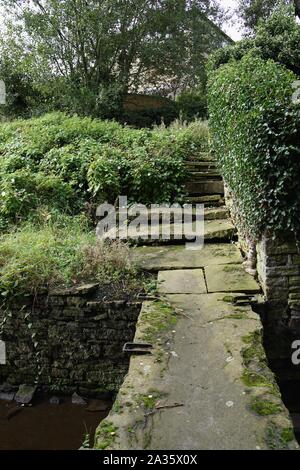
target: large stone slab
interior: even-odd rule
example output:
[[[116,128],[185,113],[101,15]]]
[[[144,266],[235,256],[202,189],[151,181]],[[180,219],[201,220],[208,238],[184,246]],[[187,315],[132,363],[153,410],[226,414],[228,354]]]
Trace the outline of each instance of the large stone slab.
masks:
[[[241,264],[233,264],[229,265],[214,265],[205,267],[205,273],[208,291],[209,293],[222,292],[235,292],[256,293],[260,292],[260,287],[253,277],[246,272]]]
[[[137,247],[131,251],[132,260],[145,270],[152,271],[199,268],[210,265],[221,264],[235,264],[242,263],[242,258],[239,250],[235,244],[219,244],[215,245],[209,244],[205,244],[202,249],[194,251],[188,250],[183,246],[167,246],[155,247],[151,246]]]
[[[132,244],[142,245],[143,244],[153,245],[164,244],[182,244],[187,241],[191,243],[195,238],[195,223],[193,223],[193,227],[185,229],[181,223],[175,223],[164,226],[160,225],[157,231],[147,223],[146,223],[137,227],[129,225],[127,233],[127,241]],[[236,232],[235,227],[229,219],[219,219],[215,220],[205,220],[204,225],[204,240],[209,241],[219,241],[232,240]],[[119,233],[112,230],[105,235],[109,238],[114,239],[119,237]],[[196,234],[199,236],[202,234],[198,233]]]
[[[202,269],[195,269],[191,270],[162,271],[158,275],[158,291],[163,294],[201,294],[207,292],[205,282],[203,271]]]
[[[162,450],[226,450],[295,449],[299,447],[294,439],[288,414],[278,395],[268,393],[276,390],[275,380],[267,364],[261,344],[261,325],[259,316],[252,312],[249,305],[242,309],[223,300],[224,294],[204,295],[166,295],[163,302],[144,302],[137,326],[135,342],[151,342],[153,349],[151,355],[131,357],[129,371],[117,397],[118,408],[114,407],[105,421],[101,423],[96,434],[96,448],[111,450],[141,449]],[[247,364],[257,370],[264,381],[248,385],[244,378],[248,377],[243,355],[246,348],[252,353],[247,355]],[[274,414],[256,413],[253,404],[264,404],[265,399],[267,407],[270,403],[276,408]],[[113,436],[107,434],[108,423]]]

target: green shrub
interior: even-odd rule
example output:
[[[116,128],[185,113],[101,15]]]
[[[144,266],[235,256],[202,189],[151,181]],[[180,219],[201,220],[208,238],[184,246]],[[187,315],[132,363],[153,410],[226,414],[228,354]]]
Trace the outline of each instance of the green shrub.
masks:
[[[292,84],[296,78],[294,74],[272,60],[265,61],[250,54],[221,68],[210,76],[209,94],[210,124],[214,146],[221,169],[226,182],[233,194],[239,223],[246,235],[257,238],[266,230],[273,234],[278,231],[291,231],[299,235],[300,231],[300,193],[298,189],[300,174],[300,108],[292,102]]]
[[[205,119],[207,118],[207,98],[205,90],[196,90],[194,91],[184,92],[179,95],[176,100],[179,111],[182,119],[189,122],[196,119],[200,118]]]
[[[143,147],[139,146],[133,147],[130,157],[131,169],[131,182],[129,195],[132,201],[144,204],[159,203],[170,203],[176,200],[178,201],[182,198],[186,179],[185,157],[181,140],[170,133],[153,132],[150,139],[145,143]]]
[[[11,224],[18,223],[28,219],[33,212],[37,209],[39,205],[47,205],[53,208],[68,212],[75,209],[75,198],[73,190],[68,184],[63,182],[58,178],[54,176],[46,176],[40,173],[34,174],[24,170],[20,170],[13,173],[5,174],[0,174],[0,228],[4,229]]]
[[[300,25],[296,22],[293,7],[281,7],[274,12],[266,21],[260,23],[258,27],[254,38],[242,40],[232,46],[219,49],[209,58],[208,65],[208,71],[210,72],[233,60],[239,60],[250,52],[255,56],[266,60],[271,59],[285,66],[298,75],[300,75]]]
[[[54,177],[63,184],[57,193],[72,189],[74,193],[73,214],[82,204],[82,200],[89,203],[108,201],[113,203],[119,194],[128,195],[131,201],[148,204],[152,203],[171,202],[181,199],[185,182],[185,159],[198,159],[201,152],[208,152],[208,129],[205,123],[196,121],[188,125],[175,124],[168,127],[162,126],[152,129],[135,129],[111,122],[75,116],[71,117],[61,113],[53,113],[38,118],[14,121],[0,125],[0,172],[3,177],[2,184],[9,185],[9,178],[13,178],[13,173],[29,174],[28,185],[32,180],[34,174],[44,174],[47,178]],[[22,194],[26,200],[20,205],[21,215],[16,200],[13,204],[17,208],[16,216],[12,218],[13,210],[7,219],[14,220],[24,219],[30,207],[36,208],[39,203],[44,204],[40,197],[33,191],[28,192],[24,186]],[[49,207],[59,196],[52,193],[49,202]],[[66,202],[72,199],[71,194],[66,194]],[[11,188],[12,196],[15,189]]]
[[[89,186],[95,201],[100,202],[107,201],[113,204],[119,195],[127,195],[130,201],[144,204],[172,202],[182,196],[185,179],[185,169],[184,160],[176,144],[168,135],[159,134],[152,134],[150,139],[144,141],[143,145],[133,145],[125,151],[120,149],[103,146],[101,153],[91,164],[88,173]]]
[[[94,198],[98,202],[102,202],[106,201],[114,204],[116,198],[120,195],[121,187],[120,175],[119,174],[118,160],[123,160],[123,153],[121,150],[112,148],[108,146],[103,146],[99,155],[91,164],[88,171],[88,178],[89,186]]]
[[[87,172],[91,162],[101,151],[102,145],[91,139],[86,139],[76,144],[69,144],[59,148],[52,148],[45,156],[42,160],[39,166],[39,170],[44,173],[58,176],[64,181],[69,183],[74,189],[80,192],[86,192],[88,188],[87,181]]]
[[[118,143],[122,138],[123,132],[123,127],[113,121],[103,121],[90,118],[81,118],[77,116],[70,117],[63,113],[58,112],[45,115],[41,117],[27,120],[17,120],[0,126],[0,155],[11,155],[13,152],[25,157],[30,158],[39,163],[40,159],[44,157],[47,152],[54,148],[59,148],[87,138],[94,139],[99,143]]]

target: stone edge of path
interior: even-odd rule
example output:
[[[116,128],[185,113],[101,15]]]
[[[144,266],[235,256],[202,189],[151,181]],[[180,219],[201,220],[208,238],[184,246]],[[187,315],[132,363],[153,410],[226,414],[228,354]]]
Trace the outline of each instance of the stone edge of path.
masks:
[[[153,346],[153,355],[132,356],[128,373],[119,391],[112,409],[108,416],[99,426],[96,431],[94,449],[99,450],[106,450],[151,449],[151,436],[153,423],[152,416],[162,411],[167,402],[163,384],[171,354],[176,322],[186,320],[181,312],[165,298],[155,301],[144,301],[138,321],[135,338],[135,342],[150,342]],[[243,347],[239,352],[237,374],[234,380],[242,381],[242,377],[248,376],[251,367],[260,369],[262,362],[266,370],[268,384],[248,385],[246,394],[248,405],[244,412],[254,413],[250,408],[251,403],[256,397],[274,390],[278,390],[274,375],[267,366],[267,362],[262,344],[262,325],[258,315],[250,311],[248,335],[256,338],[256,345],[252,344],[244,345],[249,354],[246,361]],[[298,450],[299,446],[295,440],[289,415],[278,393],[274,393],[274,399],[281,409],[280,413],[265,416],[257,415],[260,424],[259,428],[264,430],[258,437],[259,449],[287,449]],[[232,310],[233,316],[235,311],[232,303]],[[181,404],[172,404],[176,407]]]

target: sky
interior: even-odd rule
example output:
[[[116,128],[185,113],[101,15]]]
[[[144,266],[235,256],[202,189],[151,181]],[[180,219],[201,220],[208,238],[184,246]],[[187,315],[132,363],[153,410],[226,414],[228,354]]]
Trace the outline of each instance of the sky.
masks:
[[[236,15],[232,14],[231,19],[224,25],[223,26],[224,31],[234,40],[236,41],[241,39],[243,34],[243,30],[242,27],[237,18]],[[238,4],[238,0],[219,0],[219,3],[226,8],[229,8],[231,13],[232,12],[236,9]]]
[[[242,38],[242,31],[241,26],[238,21],[234,14],[233,14],[228,22],[224,25],[223,26],[224,31],[234,40],[236,41]],[[230,9],[233,13],[233,10],[237,7],[238,1],[239,0],[219,0],[219,3],[223,6]],[[3,10],[1,6],[0,9],[0,29],[1,31],[1,26],[3,23]]]

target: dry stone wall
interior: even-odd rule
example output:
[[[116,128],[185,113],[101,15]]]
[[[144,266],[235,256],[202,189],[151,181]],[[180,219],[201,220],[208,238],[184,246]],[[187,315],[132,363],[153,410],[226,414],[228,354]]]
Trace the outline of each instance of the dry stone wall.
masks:
[[[137,320],[141,307],[140,303],[123,300],[117,301],[104,301],[99,298],[96,284],[54,292],[50,295],[44,294],[15,303],[9,311],[0,311],[1,320],[4,321],[0,334],[0,339],[6,343],[6,365],[0,366],[0,378],[12,384],[39,384],[56,391],[68,393],[77,392],[94,395],[106,391],[113,392],[117,391],[128,369],[129,359],[122,351],[124,343],[133,339]]]

